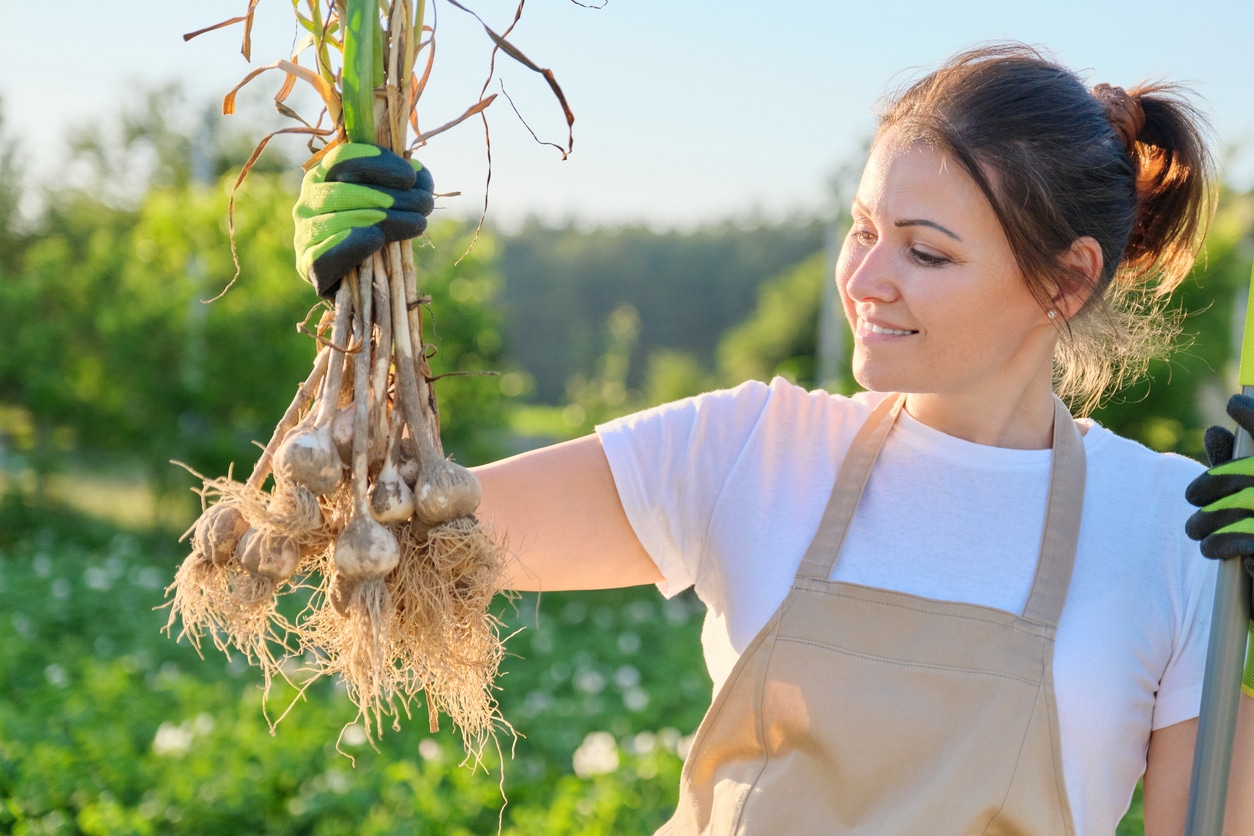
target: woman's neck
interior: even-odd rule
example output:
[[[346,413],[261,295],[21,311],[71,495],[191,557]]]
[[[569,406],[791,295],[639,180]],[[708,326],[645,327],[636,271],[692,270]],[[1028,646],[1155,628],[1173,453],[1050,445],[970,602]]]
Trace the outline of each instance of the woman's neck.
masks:
[[[908,395],[905,408],[912,417],[928,426],[952,436],[983,445],[1015,449],[1047,449],[1052,447],[1054,414],[1052,388],[1037,386],[1028,387],[1010,397],[999,398],[970,394],[956,395],[936,393],[916,393]]]

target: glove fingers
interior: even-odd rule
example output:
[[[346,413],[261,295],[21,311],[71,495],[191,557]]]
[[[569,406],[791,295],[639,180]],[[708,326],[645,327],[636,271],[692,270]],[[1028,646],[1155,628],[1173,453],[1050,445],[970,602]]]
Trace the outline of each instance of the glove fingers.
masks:
[[[417,173],[410,162],[388,150],[372,145],[349,144],[338,146],[323,159],[324,180],[328,182],[350,183],[397,190],[408,190],[414,185]]]
[[[430,189],[423,190],[416,186],[408,192],[413,203],[412,209],[406,208],[406,211],[412,211],[420,214],[424,216],[429,216],[434,210],[434,195]]]
[[[1238,523],[1242,520],[1251,517],[1251,510],[1242,508],[1231,508],[1214,511],[1198,510],[1186,520],[1185,529],[1186,535],[1192,539],[1202,541],[1221,529]]]
[[[429,169],[419,163],[414,164],[421,167],[416,170],[416,175],[414,183],[414,188],[428,192],[434,192],[434,182],[433,177]]]
[[[294,217],[298,220],[316,220],[322,216],[340,218],[336,225],[341,228],[361,222],[361,218],[352,216],[354,212],[369,210],[393,210],[428,215],[434,210],[434,198],[431,192],[417,189],[401,189],[379,188],[349,183],[310,183],[303,187],[301,199],[295,208]]]
[[[430,215],[434,208],[434,198],[431,192],[414,188],[406,190],[380,189],[373,190],[378,194],[382,194],[391,199],[391,205],[385,208],[400,212]]]
[[[1199,507],[1203,507],[1254,486],[1254,475],[1237,472],[1223,472],[1222,466],[1197,476],[1186,488],[1185,497],[1189,503]],[[1239,460],[1232,465],[1249,464],[1246,460]]]
[[[342,183],[310,183],[303,186],[301,198],[295,209],[295,218],[308,219],[370,209],[390,209],[396,201],[395,195],[406,193],[393,190],[384,190],[358,184]],[[347,218],[341,226],[349,224]]]
[[[1232,558],[1254,555],[1254,533],[1240,532],[1218,532],[1201,541],[1201,553],[1208,558],[1225,560]]]
[[[1227,405],[1227,413],[1244,429],[1254,436],[1254,398],[1238,393],[1231,397]]]
[[[419,213],[388,212],[383,219],[370,226],[355,227],[330,238],[321,246],[313,248],[313,257],[309,277],[322,297],[333,295],[343,276],[367,258],[383,249],[386,243],[411,239],[420,236],[426,229],[427,219]]]
[[[333,296],[344,276],[365,259],[382,249],[385,244],[383,232],[376,226],[351,228],[344,237],[319,254],[314,256],[309,272],[309,279],[317,289],[320,296],[326,297]]]
[[[1204,447],[1209,464],[1213,467],[1230,461],[1233,457],[1235,440],[1232,432],[1223,427],[1217,426],[1211,426],[1204,432]]]
[[[298,253],[306,253],[309,259],[316,258],[345,239],[356,228],[371,228],[385,219],[387,215],[386,211],[375,209],[364,209],[317,215],[296,225],[294,241]]]
[[[427,225],[427,218],[416,212],[402,212],[390,211],[375,227],[381,231],[385,242],[390,242],[406,240],[418,237],[425,232]]]

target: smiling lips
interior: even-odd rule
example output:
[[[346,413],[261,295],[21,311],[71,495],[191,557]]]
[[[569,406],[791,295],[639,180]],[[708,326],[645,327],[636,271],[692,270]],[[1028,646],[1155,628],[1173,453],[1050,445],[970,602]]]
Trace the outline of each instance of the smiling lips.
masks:
[[[879,334],[901,336],[905,336],[917,333],[918,331],[892,328],[878,325],[864,320],[862,323],[863,328],[870,333]]]

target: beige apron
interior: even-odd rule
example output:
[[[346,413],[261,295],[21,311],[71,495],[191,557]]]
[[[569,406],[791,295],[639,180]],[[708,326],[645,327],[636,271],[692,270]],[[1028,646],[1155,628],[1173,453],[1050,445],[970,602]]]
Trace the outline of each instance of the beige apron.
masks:
[[[1064,783],[1051,669],[1054,635],[1071,576],[1083,499],[1085,460],[1082,441],[1066,408],[1055,399],[1053,461],[1044,533],[1034,582],[1023,614],[828,580],[874,460],[905,401],[891,396],[874,409],[852,443],[815,536],[784,602],[737,662],[699,728],[683,770],[677,811],[657,834],[931,834],[1074,834]]]

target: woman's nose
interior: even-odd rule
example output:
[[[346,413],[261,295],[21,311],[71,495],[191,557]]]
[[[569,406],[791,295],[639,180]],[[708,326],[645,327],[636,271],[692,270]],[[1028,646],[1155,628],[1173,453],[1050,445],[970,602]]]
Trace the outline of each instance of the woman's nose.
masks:
[[[838,284],[843,292],[854,301],[874,300],[889,301],[897,297],[898,290],[890,269],[890,260],[879,242],[856,253],[850,252],[848,246],[841,256],[839,263],[842,269],[838,271]],[[843,282],[840,280],[843,271]]]

